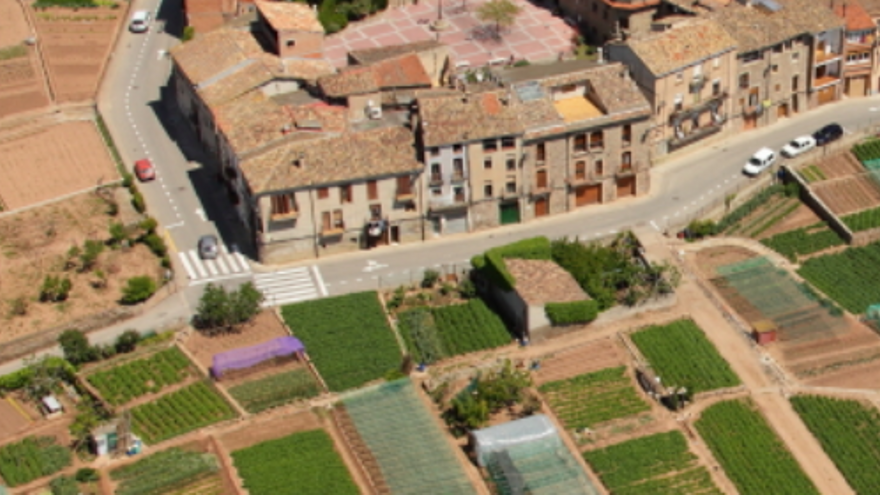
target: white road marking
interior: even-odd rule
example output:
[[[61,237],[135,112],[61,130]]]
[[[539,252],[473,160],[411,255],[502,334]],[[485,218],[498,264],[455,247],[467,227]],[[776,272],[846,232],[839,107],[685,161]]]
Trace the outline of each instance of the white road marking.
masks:
[[[191,250],[181,254],[189,255],[192,259],[195,267],[198,273],[200,278],[207,278],[208,274],[202,262],[202,261],[194,250]]]
[[[655,229],[655,230],[659,231],[661,230],[657,225],[654,220],[651,220],[650,223]]]
[[[176,228],[184,226],[184,222],[178,222],[173,224],[167,225],[164,227],[165,229],[166,230],[174,228]]]
[[[313,274],[319,290],[322,296],[326,297],[328,294],[325,283],[324,284],[323,278],[317,265],[312,265],[311,268]],[[375,279],[376,277],[372,277]]]
[[[187,257],[182,255],[184,253],[180,253],[181,255],[179,258],[183,265],[189,279],[192,280],[196,279],[196,275]]]
[[[216,277],[218,275],[218,271],[216,266],[216,262],[213,260],[205,260],[204,263],[208,269],[212,276]]]
[[[230,273],[229,269],[221,256],[216,259],[216,262],[220,270],[224,275]]]
[[[199,208],[195,210],[195,213],[200,217],[202,221],[207,221],[206,215],[203,209]]]

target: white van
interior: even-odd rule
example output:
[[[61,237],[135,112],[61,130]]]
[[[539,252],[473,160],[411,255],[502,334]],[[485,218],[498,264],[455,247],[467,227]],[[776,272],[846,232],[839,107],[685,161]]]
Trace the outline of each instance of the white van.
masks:
[[[131,19],[129,27],[130,31],[136,33],[142,33],[147,31],[149,27],[151,16],[150,12],[145,10],[139,10],[134,12]]]
[[[769,148],[764,147],[757,151],[749,160],[745,165],[743,170],[745,174],[755,176],[773,165],[776,160],[776,153]]]

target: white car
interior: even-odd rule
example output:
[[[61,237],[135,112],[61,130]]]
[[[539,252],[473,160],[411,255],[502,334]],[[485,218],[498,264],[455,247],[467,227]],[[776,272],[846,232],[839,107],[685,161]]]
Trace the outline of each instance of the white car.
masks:
[[[794,139],[783,147],[781,151],[781,154],[786,157],[791,158],[795,157],[816,147],[816,140],[811,136],[802,136]]]
[[[131,19],[129,27],[130,31],[136,33],[141,33],[146,32],[149,28],[149,24],[151,19],[151,15],[149,11],[143,10],[139,10],[134,12]]]
[[[757,175],[772,166],[776,161],[776,153],[769,148],[764,147],[757,151],[749,160],[744,167],[744,173],[752,176]]]

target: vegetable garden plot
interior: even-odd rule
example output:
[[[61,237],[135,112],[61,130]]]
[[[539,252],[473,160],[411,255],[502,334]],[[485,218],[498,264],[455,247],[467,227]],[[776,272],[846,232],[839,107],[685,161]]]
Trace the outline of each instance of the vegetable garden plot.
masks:
[[[809,229],[802,228],[782,233],[760,241],[768,247],[778,252],[793,262],[796,262],[798,255],[806,255],[821,251],[835,246],[844,245],[844,240],[835,232],[826,226],[820,229]]]
[[[338,452],[334,448],[333,441],[325,431],[320,429],[296,433],[282,438],[267,441],[232,453],[233,462],[246,488],[251,495],[275,495],[289,493],[308,495],[345,495],[349,494],[356,495],[360,493]]]
[[[281,310],[284,320],[294,333],[305,345],[311,358],[328,387],[335,392],[358,387],[381,377],[390,370],[399,368],[402,356],[396,340],[387,322],[383,308],[375,292],[362,292],[283,306]]]
[[[705,409],[695,424],[697,430],[740,493],[744,495],[789,495],[818,495],[819,492],[760,413],[748,403],[736,399],[717,403]]]
[[[576,376],[572,378],[543,384],[539,388],[559,420],[569,429],[579,429],[592,426],[607,421],[649,411],[651,406],[640,396],[631,380],[626,373],[626,367],[622,366]]]
[[[873,208],[844,216],[840,219],[845,223],[848,228],[854,232],[858,232],[880,227],[880,208]]]
[[[698,464],[698,459],[688,448],[687,440],[679,430],[673,430],[628,441],[597,450],[588,451],[582,454],[612,495],[663,495],[671,493],[682,494],[721,494],[706,468]]]
[[[153,444],[235,416],[233,409],[207,382],[199,382],[163,396],[154,401],[143,404],[131,409],[134,430],[148,444]]]
[[[872,304],[880,302],[880,285],[877,281],[880,264],[880,243],[875,243],[862,247],[852,247],[838,253],[811,258],[802,265],[798,273],[821,291],[851,313],[858,314],[862,313]]]
[[[377,461],[387,484],[395,495],[420,495],[430,493],[457,494],[472,494],[476,493],[440,427],[420,399],[410,379],[402,379],[353,393],[342,401],[358,433]]]
[[[9,444],[0,447],[0,474],[8,486],[13,487],[28,483],[36,479],[56,473],[71,464],[71,453],[64,446],[58,445],[54,437],[28,437],[18,442]]]
[[[740,381],[728,364],[698,326],[691,320],[678,320],[664,326],[652,326],[631,334],[630,338],[645,358],[649,361],[656,375],[660,377],[665,385],[679,387],[684,386],[692,393],[696,393],[739,385]]]
[[[192,374],[191,364],[184,354],[176,347],[172,347],[145,358],[127,362],[109,369],[95,372],[87,377],[88,381],[96,388],[103,398],[113,405],[120,405],[147,394],[159,392],[165,386],[179,383]]]
[[[151,455],[132,464],[111,471],[110,478],[119,482],[115,495],[150,495],[158,493],[166,493],[176,487],[180,487],[210,476],[219,471],[219,462],[213,454],[188,451],[176,447]]]
[[[286,404],[296,400],[314,397],[320,394],[320,388],[308,370],[300,369],[273,375],[260,379],[251,381],[229,388],[230,395],[245,409],[251,413],[257,413],[270,408]]]
[[[838,335],[847,329],[846,321],[841,318],[832,316],[815,300],[783,270],[775,268],[766,258],[757,258],[749,261],[719,267],[718,272],[723,275],[722,282],[712,281],[717,285],[726,284],[734,289],[753,306],[759,310],[763,317],[771,320],[780,328],[780,341],[806,341]],[[822,256],[805,261],[804,267],[827,257]],[[801,273],[807,280],[811,279]],[[816,283],[819,289],[824,289]],[[849,249],[843,253],[853,251]]]
[[[558,436],[552,438],[513,445],[509,448],[489,454],[487,469],[499,495],[516,495],[520,494],[543,495],[574,494],[595,495],[599,493],[575,459]]]
[[[431,308],[418,308],[402,312],[399,316],[399,328],[408,349],[417,361],[430,364],[445,357],[503,346],[511,342],[511,337],[500,317],[496,314],[480,299],[471,299],[467,303]]]
[[[854,490],[861,494],[877,493],[880,482],[880,414],[875,407],[863,404],[857,401],[809,395],[791,397],[793,407]]]

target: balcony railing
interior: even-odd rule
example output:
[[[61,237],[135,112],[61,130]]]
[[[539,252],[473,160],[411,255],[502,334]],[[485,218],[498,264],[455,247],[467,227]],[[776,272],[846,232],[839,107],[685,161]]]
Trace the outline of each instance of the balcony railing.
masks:
[[[465,193],[438,198],[432,198],[429,202],[429,208],[436,211],[436,210],[457,208],[466,207],[467,205],[467,198]]]
[[[718,132],[723,128],[724,120],[719,123],[716,123],[698,128],[681,138],[675,137],[668,140],[668,147],[670,152],[676,150],[693,143]]]
[[[338,221],[328,225],[323,225],[321,234],[324,236],[330,236],[339,235],[345,232],[345,228],[344,221]]]
[[[840,81],[840,74],[830,74],[826,73],[820,77],[816,77],[813,81],[813,88],[819,88],[830,85],[836,83]]]
[[[729,96],[727,91],[721,91],[719,94],[711,96],[700,102],[693,105],[674,112],[670,115],[670,122],[677,120],[684,120],[694,115],[699,114],[707,110]]]
[[[299,214],[298,209],[292,209],[288,211],[281,213],[273,213],[270,217],[272,221],[282,221],[287,220],[299,218],[298,217]]]
[[[430,177],[429,181],[429,185],[433,186],[442,185],[443,183],[443,179],[442,174],[436,173],[438,174],[431,174]]]
[[[816,50],[816,62],[817,64],[826,62],[831,61],[835,59],[839,59],[842,55],[841,53],[830,52],[820,51]]]
[[[465,181],[466,179],[462,171],[457,173],[453,173],[451,177],[451,182],[456,183],[460,183]]]
[[[410,186],[406,187],[402,187],[398,186],[395,197],[397,201],[410,201],[415,198],[415,194],[414,189]]]

